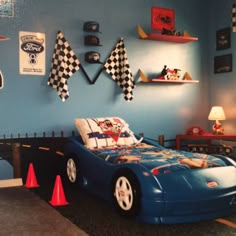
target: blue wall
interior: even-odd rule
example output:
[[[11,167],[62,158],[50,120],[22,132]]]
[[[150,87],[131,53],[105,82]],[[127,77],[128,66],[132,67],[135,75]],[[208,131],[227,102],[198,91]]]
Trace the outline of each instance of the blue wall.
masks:
[[[236,130],[235,123],[236,111],[235,107],[236,99],[235,87],[236,89],[235,67],[236,63],[235,56],[236,46],[235,42],[236,38],[236,33],[231,32],[231,47],[228,49],[220,50],[216,50],[216,31],[227,27],[231,27],[231,15],[232,5],[236,2],[232,0],[228,0],[223,2],[219,0],[215,1],[211,0],[211,17],[208,18],[211,19],[209,31],[209,41],[212,42],[209,47],[209,60],[210,64],[209,77],[209,83],[210,105],[219,105],[223,106],[226,114],[226,120],[222,122],[224,125],[225,133],[235,134]],[[214,56],[226,55],[227,54],[232,54],[233,58],[233,71],[228,73],[214,73]]]
[[[1,123],[0,136],[13,134],[14,135],[28,133],[31,137],[36,131],[40,137],[44,131],[48,135],[53,131],[59,132],[63,130],[68,136],[74,128],[73,119],[77,117],[121,116],[127,121],[135,132],[143,132],[148,136],[154,138],[159,134],[164,134],[168,138],[174,138],[177,133],[182,133],[189,125],[199,125],[207,128],[208,123],[207,119],[209,104],[208,75],[209,77],[208,52],[209,8],[198,0],[180,0],[176,1],[164,0],[157,1],[151,0],[147,1],[125,0],[116,1],[106,0],[95,1],[89,0],[52,0],[48,1],[44,0],[36,1],[31,0],[19,1],[15,0],[15,16],[12,18],[0,17],[0,35],[5,35],[11,40],[0,42],[0,67],[5,79],[5,86],[0,92]],[[47,83],[56,36],[58,30],[61,30],[91,78],[93,78],[101,66],[84,62],[84,53],[91,50],[97,50],[101,55],[101,62],[105,60],[119,39],[123,37],[128,55],[130,66],[135,79],[139,79],[139,68],[147,75],[159,74],[165,64],[172,68],[180,68],[183,73],[188,71],[193,79],[200,80],[199,84],[169,85],[152,84],[142,85],[137,83],[134,92],[134,100],[130,102],[125,101],[121,90],[104,71],[94,85],[90,85],[81,71],[76,72],[69,80],[70,97],[63,103],[57,95],[56,91],[47,85]],[[183,44],[139,40],[137,32],[137,25],[140,24],[147,33],[151,33],[151,6],[174,9],[176,30],[186,30],[193,36],[198,37],[199,41]],[[19,75],[19,31],[36,32],[46,33],[46,76],[24,75]],[[98,35],[103,47],[85,47],[84,42],[83,22],[92,20],[99,22],[102,33]]]

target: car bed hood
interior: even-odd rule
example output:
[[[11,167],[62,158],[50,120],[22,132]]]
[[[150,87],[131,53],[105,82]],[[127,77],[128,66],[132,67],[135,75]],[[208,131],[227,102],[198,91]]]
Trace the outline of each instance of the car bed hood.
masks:
[[[222,195],[235,191],[235,198],[236,196],[236,168],[233,166],[224,166],[226,167],[221,167],[201,169],[189,170],[182,171],[159,175],[156,176],[165,194],[167,199],[183,199],[191,197],[192,200],[198,198],[200,194],[202,198],[204,196],[208,198],[217,194]]]

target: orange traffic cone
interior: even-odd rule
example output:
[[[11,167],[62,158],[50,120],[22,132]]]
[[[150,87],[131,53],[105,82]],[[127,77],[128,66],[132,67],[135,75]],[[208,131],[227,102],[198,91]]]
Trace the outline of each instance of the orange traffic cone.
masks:
[[[66,199],[65,196],[62,184],[60,175],[58,175],[57,174],[56,179],[53,192],[51,202],[50,200],[51,205],[56,206],[60,206],[69,204]]]
[[[26,183],[24,186],[28,188],[30,188],[39,187],[39,183],[38,185],[37,181],[33,165],[31,162],[28,169],[28,171]]]

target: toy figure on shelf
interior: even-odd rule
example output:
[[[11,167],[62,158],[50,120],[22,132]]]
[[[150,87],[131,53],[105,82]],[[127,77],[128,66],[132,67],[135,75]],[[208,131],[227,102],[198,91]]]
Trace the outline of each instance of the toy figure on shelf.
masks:
[[[167,66],[165,64],[164,67],[161,73],[162,74],[160,75],[164,77],[167,73]]]
[[[171,80],[180,80],[180,69],[170,69],[166,67],[168,66],[164,65],[164,67],[162,71],[160,77],[159,75],[158,79]]]

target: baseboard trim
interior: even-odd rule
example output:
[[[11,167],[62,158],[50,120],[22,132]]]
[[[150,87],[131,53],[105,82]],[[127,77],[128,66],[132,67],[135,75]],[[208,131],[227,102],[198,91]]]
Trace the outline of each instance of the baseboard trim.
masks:
[[[14,179],[0,180],[0,188],[13,187],[21,186],[23,185],[22,178],[16,178]]]

